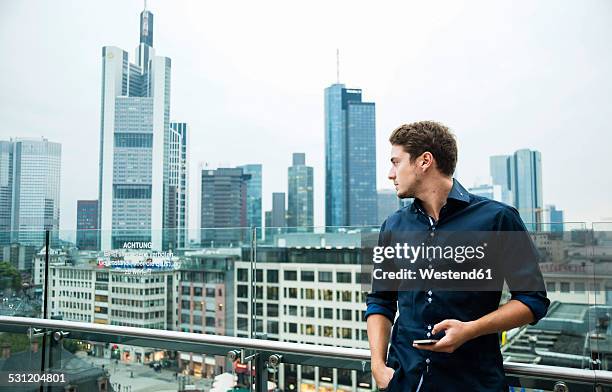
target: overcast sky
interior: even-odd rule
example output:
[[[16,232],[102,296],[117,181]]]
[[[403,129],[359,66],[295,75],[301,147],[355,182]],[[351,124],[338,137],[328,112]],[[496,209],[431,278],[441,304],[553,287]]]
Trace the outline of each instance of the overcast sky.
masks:
[[[324,126],[323,89],[336,80],[336,48],[340,49],[340,81],[350,87],[363,89],[364,100],[376,102],[378,188],[391,188],[387,179],[389,146],[387,140],[390,130],[403,123],[428,119],[441,121],[453,129],[459,141],[459,178],[466,187],[488,181],[490,155],[509,154],[520,148],[538,149],[542,154],[544,202],[564,209],[568,221],[612,220],[612,208],[610,204],[612,156],[612,2],[607,0],[579,1],[477,1],[463,2],[253,1],[218,2],[150,0],[148,6],[155,16],[154,45],[158,54],[172,58],[171,119],[190,123],[191,227],[195,226],[199,191],[197,184],[199,162],[208,162],[212,167],[256,163],[263,163],[264,211],[271,207],[271,192],[287,191],[287,170],[293,152],[306,152],[307,163],[315,167],[315,225],[324,225]],[[1,0],[0,9],[0,139],[43,136],[62,145],[61,229],[75,229],[76,199],[97,199],[101,74],[101,47],[110,44],[128,50],[133,62],[143,1],[37,1]]]

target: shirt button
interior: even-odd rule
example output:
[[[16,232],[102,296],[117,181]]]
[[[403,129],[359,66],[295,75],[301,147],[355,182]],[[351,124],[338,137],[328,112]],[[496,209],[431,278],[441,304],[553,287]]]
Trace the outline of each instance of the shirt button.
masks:
[[[431,330],[432,328],[431,324],[430,326],[429,324],[427,327],[428,330]]]
[[[428,267],[430,270],[432,267],[432,266],[430,263]]]
[[[431,335],[431,334],[429,331],[427,334],[427,337],[430,337]]]
[[[429,358],[427,358],[425,362],[428,364],[431,362]]]
[[[428,292],[429,297],[430,296],[432,295],[432,291],[430,289]]]
[[[431,297],[427,299],[430,304],[432,302],[432,298]]]
[[[435,236],[434,232],[431,232],[430,235],[430,237],[434,237]]]
[[[427,259],[430,263],[432,260],[431,256],[430,258]]]

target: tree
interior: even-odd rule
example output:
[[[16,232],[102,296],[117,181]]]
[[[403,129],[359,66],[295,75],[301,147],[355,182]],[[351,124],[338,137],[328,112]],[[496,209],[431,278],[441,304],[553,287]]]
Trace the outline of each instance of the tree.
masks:
[[[18,291],[21,287],[21,277],[19,273],[15,267],[11,264],[7,262],[0,262],[0,290],[4,290],[8,288],[11,288]]]

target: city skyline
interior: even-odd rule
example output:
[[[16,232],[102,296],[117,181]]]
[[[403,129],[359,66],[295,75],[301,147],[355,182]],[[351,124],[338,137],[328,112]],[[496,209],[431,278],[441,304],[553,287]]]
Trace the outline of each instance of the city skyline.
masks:
[[[395,26],[369,37],[362,31],[352,37],[332,27],[323,16],[322,32],[315,32],[316,49],[306,48],[302,33],[309,31],[299,22],[294,29],[282,22],[241,41],[234,34],[218,43],[212,42],[215,29],[225,31],[218,22],[200,29],[189,14],[201,14],[194,3],[175,9],[161,2],[149,2],[159,27],[155,45],[175,59],[172,102],[173,116],[190,123],[192,151],[190,173],[202,161],[222,167],[251,163],[263,163],[263,210],[271,209],[270,193],[287,189],[284,160],[266,153],[265,147],[289,134],[280,147],[284,152],[304,151],[311,159],[315,180],[315,226],[324,225],[324,197],[322,89],[335,80],[335,48],[340,47],[341,61],[340,82],[365,89],[367,100],[377,102],[377,188],[388,188],[387,138],[392,128],[403,122],[424,119],[437,119],[452,127],[459,140],[459,179],[466,186],[487,182],[489,156],[525,148],[541,151],[544,158],[542,169],[544,202],[559,205],[565,212],[566,221],[597,221],[612,215],[604,196],[612,185],[600,172],[611,163],[604,150],[606,113],[603,109],[611,79],[603,72],[612,62],[608,53],[599,49],[608,28],[598,16],[610,11],[609,3],[595,2],[581,8],[557,7],[546,1],[522,10],[510,9],[509,3],[446,7],[437,20],[429,6],[406,6],[423,17],[413,29],[423,29],[420,39],[411,40],[410,51],[397,50],[400,40],[392,37]],[[42,136],[62,144],[61,229],[75,230],[77,199],[96,199],[97,151],[86,153],[82,149],[96,139],[99,125],[99,48],[109,44],[130,48],[135,39],[135,14],[142,10],[142,2],[110,2],[100,7],[75,6],[65,10],[67,3],[42,4],[37,7],[5,3],[0,17],[6,33],[27,15],[32,24],[18,47],[3,33],[0,47],[20,58],[19,68],[9,58],[0,77],[6,88],[1,96],[2,138]],[[296,59],[283,55],[280,65],[289,68],[274,79],[268,71],[278,71],[275,44],[245,48],[244,44],[269,35],[282,25],[297,43],[287,49]],[[72,63],[52,62],[39,75],[29,71],[27,52],[49,58],[79,52]],[[486,7],[492,18],[485,23],[493,38],[476,35],[479,29],[468,27],[473,7]],[[590,171],[566,158],[575,148],[592,150]],[[508,11],[521,18],[521,29],[508,36],[501,13]],[[366,10],[358,6],[343,12],[359,21],[369,20]],[[305,60],[311,70],[299,81],[291,67]],[[452,26],[464,28],[460,38],[478,38],[476,46],[451,37]],[[54,90],[54,100],[32,94],[45,84]],[[563,29],[552,26],[550,32],[540,31],[544,21],[568,21]],[[566,181],[595,185],[604,191],[596,194]],[[257,49],[265,49],[263,54],[254,58],[251,68],[240,66]],[[263,108],[277,107],[286,114],[269,117]],[[475,64],[471,58],[482,49],[490,56]],[[190,217],[195,217],[196,187],[192,187]],[[367,61],[355,45],[359,42],[369,55],[381,59]],[[566,52],[581,47],[581,56],[567,59]],[[193,86],[204,93],[191,104]],[[589,25],[578,32],[575,27],[588,17]],[[24,80],[18,75],[30,75],[32,81],[13,88]],[[332,6],[329,17],[340,14],[340,6]],[[452,67],[445,63],[445,56],[455,55]],[[477,89],[464,96],[467,86],[476,83]],[[61,36],[65,43],[60,47],[50,44]],[[257,133],[256,144],[242,142]],[[463,56],[452,47],[455,43],[467,52]],[[424,42],[432,42],[438,51],[429,51]],[[98,39],[88,31],[106,31]],[[65,123],[66,107],[74,121]],[[502,51],[488,45],[499,40]],[[580,139],[571,133],[572,129],[581,129]],[[197,33],[202,42],[188,40]],[[104,28],[113,19],[113,29]],[[321,40],[327,32],[329,44]],[[292,107],[284,104],[292,96]],[[414,55],[423,60],[415,65]],[[388,7],[373,12],[389,12]],[[73,87],[73,77],[81,81]],[[218,73],[226,67],[231,73]],[[182,16],[186,23],[176,22]],[[208,23],[212,16],[203,16]]]

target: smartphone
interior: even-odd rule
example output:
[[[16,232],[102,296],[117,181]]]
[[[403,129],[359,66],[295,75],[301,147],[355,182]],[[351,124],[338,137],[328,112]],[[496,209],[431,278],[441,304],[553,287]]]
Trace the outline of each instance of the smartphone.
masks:
[[[427,345],[431,345],[436,343],[440,340],[436,339],[423,339],[421,340],[414,340],[413,343],[416,344]]]

